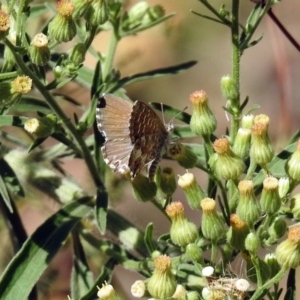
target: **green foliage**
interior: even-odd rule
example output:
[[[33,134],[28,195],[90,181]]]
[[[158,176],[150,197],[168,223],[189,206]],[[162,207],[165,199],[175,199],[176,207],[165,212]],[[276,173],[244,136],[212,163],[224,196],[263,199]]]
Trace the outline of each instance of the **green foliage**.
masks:
[[[0,208],[15,252],[0,279],[0,300],[37,299],[37,285],[52,259],[65,244],[72,248],[73,264],[69,296],[74,300],[96,299],[97,289],[110,291],[110,299],[120,299],[109,283],[117,264],[145,276],[144,284],[135,284],[133,294],[150,298],[189,299],[212,299],[262,300],[265,295],[274,300],[285,292],[278,287],[285,273],[290,272],[284,299],[294,299],[296,291],[294,268],[298,266],[298,259],[289,260],[289,256],[299,257],[299,229],[296,224],[300,202],[291,196],[299,183],[300,149],[299,141],[300,132],[296,133],[283,151],[273,157],[274,150],[268,134],[268,119],[265,115],[249,119],[255,123],[243,128],[243,118],[246,112],[255,110],[257,106],[247,107],[248,97],[242,102],[240,92],[240,61],[244,52],[262,39],[253,40],[253,35],[264,17],[278,1],[256,1],[244,25],[239,22],[239,0],[233,0],[231,10],[224,5],[218,10],[207,0],[198,1],[210,11],[209,16],[192,10],[195,15],[228,27],[231,31],[232,53],[232,74],[223,76],[220,80],[224,97],[228,104],[223,108],[230,118],[230,128],[223,131],[223,139],[217,139],[213,132],[217,123],[212,111],[197,98],[200,93],[208,101],[205,92],[195,93],[191,100],[194,110],[193,116],[170,106],[151,103],[152,108],[161,109],[185,124],[174,126],[172,137],[176,146],[173,155],[166,155],[166,159],[175,158],[182,165],[200,169],[208,177],[207,189],[198,185],[196,176],[181,176],[179,185],[188,199],[187,204],[202,217],[202,228],[187,219],[181,202],[172,202],[176,185],[174,172],[169,167],[166,179],[158,172],[154,183],[139,173],[134,182],[126,181],[127,186],[131,184],[136,198],[140,200],[139,205],[155,205],[172,224],[171,230],[157,239],[154,237],[155,221],[148,224],[143,230],[109,207],[114,199],[122,199],[124,180],[108,172],[100,151],[104,139],[97,130],[95,115],[97,102],[102,93],[110,92],[127,99],[124,87],[136,82],[178,74],[194,66],[197,62],[191,61],[123,77],[113,65],[117,45],[123,39],[168,21],[174,14],[166,15],[162,5],[150,6],[141,0],[128,10],[122,0],[74,0],[75,6],[67,0],[62,0],[56,7],[50,3],[38,4],[24,0],[6,0],[1,8],[0,37],[3,48],[0,85]],[[20,219],[20,202],[25,203],[41,194],[59,203],[60,209],[43,223],[27,238]],[[279,182],[276,210],[266,214],[260,211],[260,200],[265,181],[269,176],[288,178]],[[91,178],[92,189],[84,188],[62,167],[62,158],[81,159]],[[239,253],[244,261],[249,280],[257,284],[256,290],[239,287],[239,275],[229,274],[230,266]],[[91,90],[90,100],[85,107],[72,95],[64,95],[64,89],[73,81]],[[99,53],[91,46],[96,35],[105,31],[111,32],[107,54]],[[278,245],[288,224],[296,225],[289,231],[288,239],[280,244],[277,263],[275,255],[267,259],[262,257],[261,250],[265,248],[274,253],[269,245]],[[44,22],[36,39],[28,29],[27,22],[42,17]],[[251,131],[251,144],[241,145],[245,139],[237,138],[240,127]],[[91,69],[83,65],[86,53],[92,54],[97,61],[95,68]],[[60,43],[72,40],[70,52],[61,53]],[[96,255],[100,265],[91,267],[91,255]],[[256,208],[254,221],[247,225],[247,217],[252,217]],[[264,190],[269,205],[272,193]],[[214,274],[207,275],[207,266],[213,267]],[[209,128],[199,120],[213,121]],[[244,183],[252,188],[242,189]],[[248,205],[250,197],[255,205]],[[241,158],[234,149],[240,149]],[[285,188],[279,187],[284,180]],[[270,150],[266,156],[263,149]]]

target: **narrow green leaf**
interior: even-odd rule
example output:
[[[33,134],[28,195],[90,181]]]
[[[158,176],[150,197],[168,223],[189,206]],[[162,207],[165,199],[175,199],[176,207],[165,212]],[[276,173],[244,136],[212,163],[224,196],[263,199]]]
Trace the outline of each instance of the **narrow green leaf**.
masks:
[[[46,4],[38,4],[30,6],[30,19],[32,18],[39,17],[44,14],[47,13],[49,13],[49,11],[47,7],[47,6],[44,5]]]
[[[84,250],[77,232],[73,231],[72,233],[74,254],[73,259],[73,265],[71,277],[71,293],[72,299],[78,299],[90,291],[94,283],[93,274],[90,269],[85,255]]]
[[[76,106],[81,107],[81,104],[76,100],[72,97],[71,97],[68,95],[63,94],[59,93],[52,93],[54,96],[59,97],[63,100],[65,100],[65,101],[70,103]]]
[[[144,237],[144,241],[150,255],[152,254],[152,253],[155,249],[153,242],[153,223],[149,223],[146,228],[146,229]]]
[[[42,224],[24,244],[20,250],[11,261],[2,275],[0,282],[0,299],[11,300],[26,300],[32,289],[54,256],[60,248],[74,226],[92,210],[92,197],[83,197],[62,207],[61,209]]]
[[[4,180],[0,174],[0,193],[4,201],[10,212],[12,212],[12,208],[11,201],[7,188],[6,184],[5,184]]]
[[[104,234],[106,230],[107,218],[107,212],[108,200],[108,196],[106,192],[104,191],[98,191],[97,196],[95,210],[95,212],[97,224],[101,233]]]
[[[103,283],[108,282],[109,282],[115,265],[119,263],[115,257],[111,257],[102,269],[101,273],[99,275],[96,279],[93,286],[88,293],[78,300],[94,300],[98,290],[98,286],[102,286]]]
[[[6,184],[10,190],[11,191],[16,195],[23,197],[25,196],[25,193],[15,173],[5,159],[0,159],[1,173]]]
[[[44,113],[47,114],[51,112],[51,110],[48,104],[44,101],[31,97],[23,96],[20,100],[11,107],[11,111],[22,112],[35,112],[39,111]]]
[[[217,23],[227,25],[228,27],[228,24],[224,24],[224,22],[215,18],[205,15],[199,13],[192,10],[191,9],[191,13],[192,13],[202,18],[212,21]]]
[[[122,37],[131,36],[137,34],[137,33],[153,27],[171,18],[176,15],[173,13],[168,15],[167,15],[160,18],[150,23],[143,26],[140,26],[134,29],[127,31],[120,32],[120,36]]]
[[[28,152],[29,153],[33,150],[41,145],[47,138],[48,137],[44,137],[40,138],[36,138],[33,142],[29,147]]]
[[[177,74],[182,71],[192,67],[193,66],[198,62],[195,61],[191,61],[177,65],[165,68],[157,69],[150,71],[142,73],[139,73],[131,76],[125,77],[120,80],[113,86],[111,91],[109,92],[114,92],[120,88],[139,81],[157,78],[159,78],[171,75]]]
[[[69,139],[68,138],[64,133],[60,132],[56,132],[51,135],[51,136],[58,141],[65,145],[71,149],[77,154],[81,153],[80,152],[80,151],[74,143]]]
[[[10,115],[1,115],[0,118],[0,127],[5,126],[9,126],[24,127],[24,123],[29,119],[27,117],[23,117]]]

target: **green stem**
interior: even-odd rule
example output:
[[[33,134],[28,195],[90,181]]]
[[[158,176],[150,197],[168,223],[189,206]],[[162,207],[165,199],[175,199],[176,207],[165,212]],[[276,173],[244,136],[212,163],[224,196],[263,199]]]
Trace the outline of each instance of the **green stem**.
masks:
[[[64,111],[63,111],[49,92],[32,71],[25,65],[21,56],[17,52],[14,48],[15,48],[7,38],[5,41],[6,46],[8,46],[14,55],[16,61],[21,70],[32,79],[33,83],[43,96],[48,104],[62,122],[71,133],[81,149],[82,155],[91,174],[91,176],[96,186],[100,189],[104,189],[104,185],[100,179],[99,174],[89,149],[85,143],[83,138],[72,123],[69,118],[65,115]]]
[[[210,138],[210,136],[208,135],[204,135],[203,138],[206,150],[207,150],[208,156],[210,156],[214,153]]]
[[[252,261],[255,268],[257,280],[257,283],[258,287],[261,287],[263,282],[261,272],[261,268],[258,257],[256,255],[251,257]]]
[[[105,84],[106,80],[106,79],[108,75],[111,71],[116,50],[117,45],[119,40],[116,30],[114,30],[110,39],[110,41],[107,53],[104,64],[103,63],[102,74],[102,79]]]
[[[271,286],[277,283],[282,279],[284,275],[287,270],[285,268],[281,268],[279,272],[272,278],[263,285],[261,287],[257,288],[255,292],[250,299],[251,300],[258,300],[262,299],[263,295],[265,294],[267,290],[269,290]]]
[[[212,241],[211,254],[211,258],[210,262],[213,264],[216,264],[217,250],[217,243],[216,241]]]
[[[231,130],[230,134],[232,143],[234,142],[239,126],[240,106],[240,59],[239,34],[239,0],[234,0],[236,1],[232,1],[232,24],[231,28],[232,50],[232,77],[237,87],[238,95],[236,99],[232,99],[231,105],[234,113],[231,117]]]

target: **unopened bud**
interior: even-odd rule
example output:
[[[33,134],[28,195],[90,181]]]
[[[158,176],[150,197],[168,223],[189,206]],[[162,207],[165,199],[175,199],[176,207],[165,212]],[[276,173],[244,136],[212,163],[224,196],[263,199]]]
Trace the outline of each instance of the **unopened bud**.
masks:
[[[207,136],[211,134],[215,131],[217,126],[217,122],[215,117],[210,109],[208,105],[208,98],[206,92],[202,90],[196,91],[190,95],[190,100],[193,105],[193,111],[190,123],[191,130],[198,135]]]

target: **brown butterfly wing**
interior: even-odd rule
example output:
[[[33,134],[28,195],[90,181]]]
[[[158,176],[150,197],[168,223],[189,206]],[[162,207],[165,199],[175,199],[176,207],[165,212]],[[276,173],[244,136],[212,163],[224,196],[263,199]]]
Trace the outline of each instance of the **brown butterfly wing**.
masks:
[[[133,105],[129,102],[123,99],[110,94],[105,94],[99,101],[97,106],[96,113],[97,126],[100,132],[105,138],[104,146],[101,148],[104,160],[111,168],[122,173],[129,170],[128,163],[133,147],[130,138],[129,122]]]
[[[148,176],[151,182],[152,181],[158,164],[165,150],[169,134],[161,120],[153,110],[149,106],[142,102],[136,101],[133,106],[130,121],[130,137],[134,146],[129,159],[129,168],[131,171],[131,176],[134,178],[139,171],[146,165],[148,164]]]

